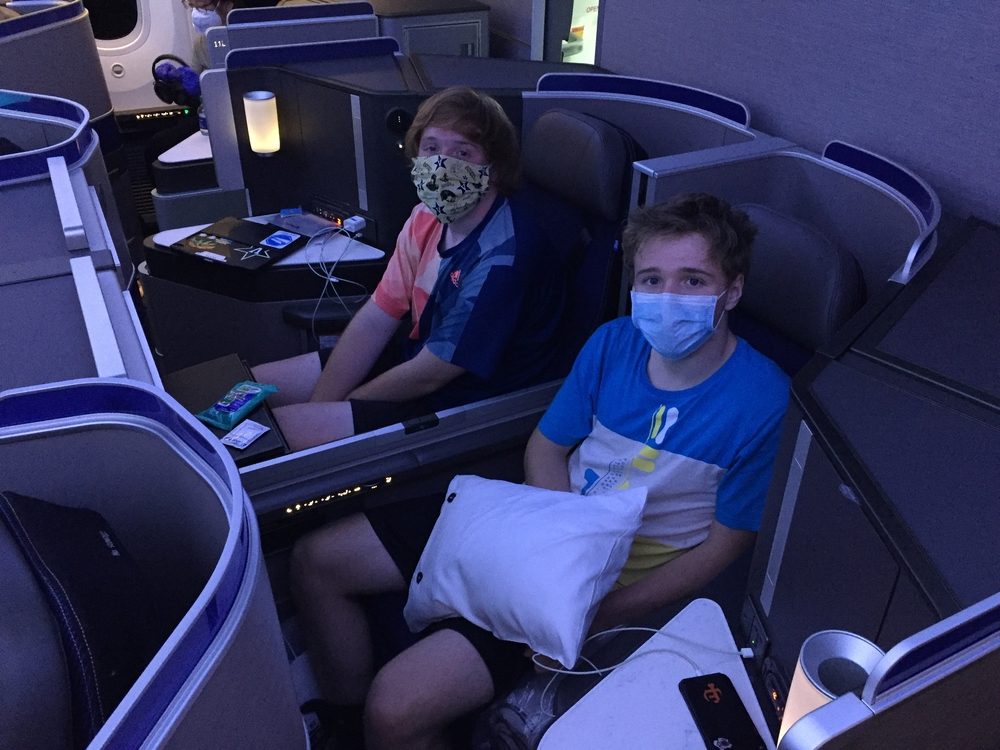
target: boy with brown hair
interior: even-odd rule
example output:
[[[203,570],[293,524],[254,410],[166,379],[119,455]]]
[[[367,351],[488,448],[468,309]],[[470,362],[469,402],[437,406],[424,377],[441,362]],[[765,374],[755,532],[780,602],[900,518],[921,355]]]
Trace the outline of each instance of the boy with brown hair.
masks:
[[[519,187],[519,153],[515,129],[496,100],[467,88],[457,87],[438,92],[422,104],[405,138],[406,153],[413,161],[411,173],[420,200],[401,231],[394,252],[374,294],[354,316],[323,367],[316,352],[254,367],[255,380],[276,384],[280,390],[268,401],[293,451],[446,408],[503,393],[554,377],[556,338],[565,300],[565,274],[557,260],[569,239],[552,217],[553,198]],[[365,379],[407,315],[411,324],[402,361],[372,379]]]

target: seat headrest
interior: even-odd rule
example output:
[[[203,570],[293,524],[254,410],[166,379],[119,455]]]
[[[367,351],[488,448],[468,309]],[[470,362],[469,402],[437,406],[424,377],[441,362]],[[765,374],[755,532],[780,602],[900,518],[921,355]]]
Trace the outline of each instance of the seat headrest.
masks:
[[[753,251],[751,268],[740,305],[743,311],[800,345],[812,350],[828,342],[834,333],[862,304],[865,295],[861,270],[853,255],[839,247],[813,227],[794,218],[759,204],[743,204],[735,207],[745,211],[758,229]]]
[[[556,108],[543,113],[523,138],[522,165],[526,177],[539,186],[608,221],[616,221],[622,218],[624,185],[629,168],[627,136],[608,122],[584,114]]]

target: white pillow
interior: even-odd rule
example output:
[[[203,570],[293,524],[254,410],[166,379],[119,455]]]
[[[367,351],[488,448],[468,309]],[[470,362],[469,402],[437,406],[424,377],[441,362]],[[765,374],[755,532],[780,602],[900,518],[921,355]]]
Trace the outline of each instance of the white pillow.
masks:
[[[599,603],[612,588],[626,560],[634,536],[641,522],[647,489],[637,488],[605,495],[586,496],[471,476],[456,476],[451,483],[440,513],[411,581],[403,616],[414,633],[439,620],[459,615],[503,639],[523,643],[571,668],[575,663]]]

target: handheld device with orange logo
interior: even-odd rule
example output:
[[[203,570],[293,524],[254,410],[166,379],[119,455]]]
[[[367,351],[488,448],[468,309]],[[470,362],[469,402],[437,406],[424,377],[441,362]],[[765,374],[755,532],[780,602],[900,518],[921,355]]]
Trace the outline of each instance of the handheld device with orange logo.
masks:
[[[722,673],[713,673],[694,677],[679,680],[679,688],[708,750],[765,750],[765,745],[740,697],[728,676]]]

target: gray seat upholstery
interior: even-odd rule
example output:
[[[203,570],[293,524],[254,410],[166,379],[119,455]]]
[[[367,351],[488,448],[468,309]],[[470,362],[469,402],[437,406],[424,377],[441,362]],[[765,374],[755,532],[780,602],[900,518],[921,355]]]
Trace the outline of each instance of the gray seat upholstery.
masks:
[[[835,140],[820,155],[776,138],[755,143],[724,146],[711,153],[678,159],[669,156],[650,159],[636,165],[636,181],[642,204],[658,203],[680,192],[707,192],[747,209],[761,230],[746,292],[745,306],[741,304],[732,320],[752,320],[806,354],[831,341],[834,332],[873,295],[877,295],[890,283],[907,283],[933,251],[941,207],[933,190],[915,174],[881,156]],[[773,357],[791,373],[795,370],[778,357]]]
[[[525,136],[522,151],[523,172],[530,181],[580,207],[590,215],[606,221],[619,222],[624,216],[624,186],[631,169],[631,156],[626,136],[616,127],[602,120],[584,114],[556,108],[544,113]]]
[[[618,286],[621,266],[617,240],[628,209],[628,189],[633,161],[638,157],[638,147],[629,135],[606,121],[581,113],[555,108],[542,114],[523,137],[522,168],[527,181],[561,199],[576,211],[577,217],[574,222],[565,221],[566,231],[578,232],[580,236],[565,263],[568,297],[560,338],[562,349],[558,374],[565,374],[583,344],[597,326],[616,315]]]
[[[65,665],[59,632],[46,600],[31,569],[26,563],[19,547],[4,523],[0,521],[0,568],[3,572],[4,605],[0,623],[0,682],[3,686],[4,696],[0,703],[0,747],[46,750],[57,750],[71,747],[71,708],[69,678]]]
[[[864,287],[860,268],[854,257],[807,224],[758,203],[737,206],[747,213],[758,229],[752,259],[752,264],[741,304],[745,312],[806,348],[814,349],[828,342],[835,331],[858,309],[864,298]]]
[[[788,375],[794,375],[817,349],[829,343],[836,332],[864,303],[866,294],[863,272],[854,256],[816,228],[795,218],[765,205],[746,203],[735,206],[746,212],[758,229],[749,272],[742,299],[729,321],[733,330],[782,367]]]

